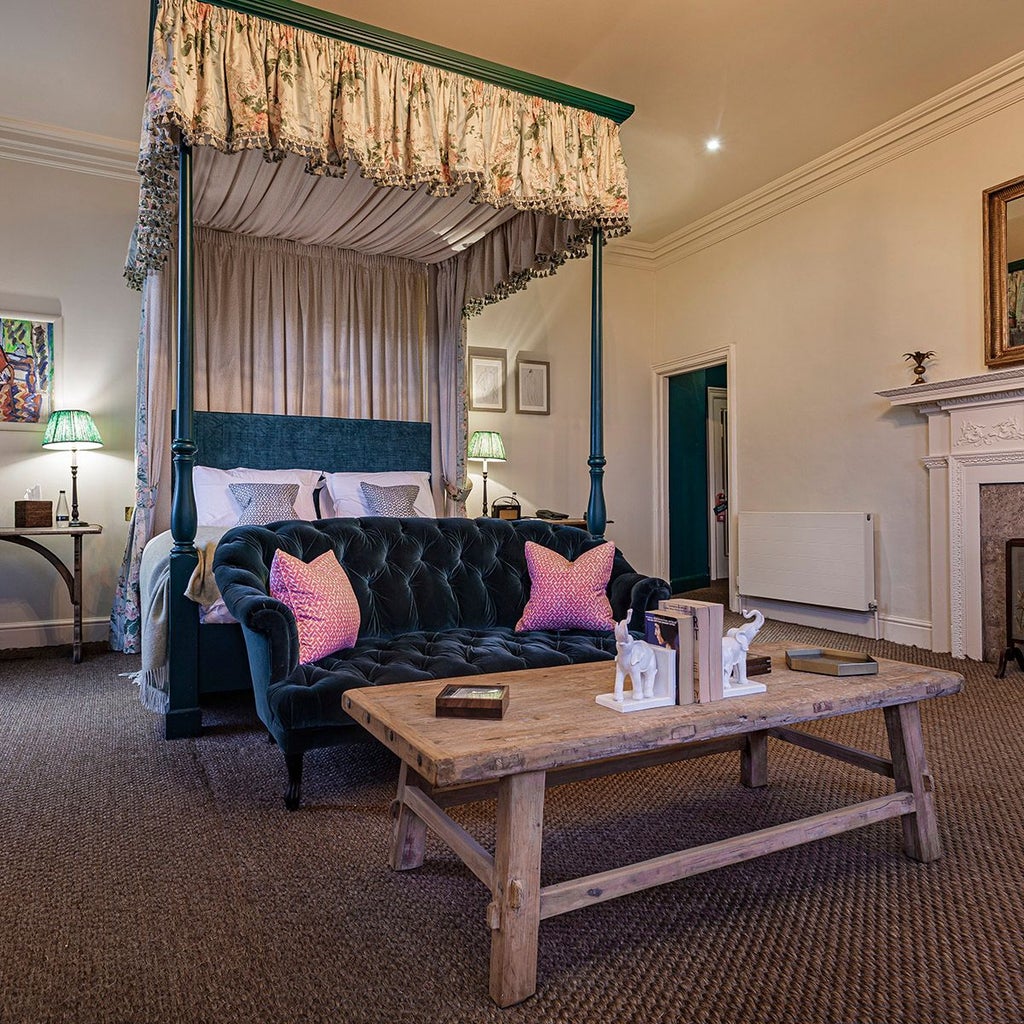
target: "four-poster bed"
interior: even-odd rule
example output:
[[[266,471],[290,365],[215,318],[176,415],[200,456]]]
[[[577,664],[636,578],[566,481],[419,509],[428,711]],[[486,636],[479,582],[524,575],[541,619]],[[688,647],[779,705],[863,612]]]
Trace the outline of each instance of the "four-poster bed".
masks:
[[[282,0],[161,0],[152,4],[151,62],[140,158],[140,211],[125,276],[144,292],[139,371],[137,508],[112,618],[114,647],[139,649],[138,574],[142,548],[158,527],[170,526],[165,727],[167,738],[196,734],[201,726],[200,694],[214,684],[202,659],[196,606],[183,597],[197,564],[198,511],[191,477],[197,464],[332,470],[337,462],[276,445],[273,432],[233,453],[218,452],[216,438],[197,436],[197,410],[394,421],[417,420],[431,424],[430,465],[435,501],[441,514],[462,514],[466,469],[463,316],[593,250],[590,530],[600,539],[605,527],[601,365],[601,251],[604,238],[628,232],[628,187],[617,131],[632,106]],[[354,470],[380,469],[376,453]],[[246,281],[239,280],[248,259],[255,269]]]

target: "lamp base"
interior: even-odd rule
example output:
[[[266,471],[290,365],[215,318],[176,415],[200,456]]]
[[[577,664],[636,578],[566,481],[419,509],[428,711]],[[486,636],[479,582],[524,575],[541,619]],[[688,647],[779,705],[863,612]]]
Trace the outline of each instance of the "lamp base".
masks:
[[[80,527],[85,527],[91,525],[87,522],[78,520],[72,520],[67,524],[69,528]]]

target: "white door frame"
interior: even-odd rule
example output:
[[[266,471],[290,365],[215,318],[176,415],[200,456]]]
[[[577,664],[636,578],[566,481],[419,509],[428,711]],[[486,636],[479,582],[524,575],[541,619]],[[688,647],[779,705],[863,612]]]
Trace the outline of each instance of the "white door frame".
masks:
[[[656,571],[667,580],[670,572],[669,545],[668,484],[669,477],[668,448],[668,377],[725,363],[730,408],[728,420],[728,489],[730,509],[728,513],[729,551],[736,552],[736,519],[733,510],[740,508],[740,490],[737,466],[737,435],[738,413],[735,345],[729,345],[654,365],[653,398],[654,422],[653,426],[654,534],[654,554]],[[729,608],[734,611],[739,610],[735,571],[736,559],[731,557],[729,567]]]
[[[729,501],[728,484],[728,448],[725,435],[720,439],[725,453],[720,452],[717,441],[719,429],[715,414],[716,408],[725,414],[726,432],[728,428],[728,388],[708,386],[706,390],[708,402],[707,423],[707,469],[708,479],[707,510],[709,565],[711,581],[724,577],[718,570],[724,562],[727,578],[730,550],[728,531],[728,514],[722,524],[718,522],[714,509],[719,489]],[[717,481],[722,487],[716,486]]]

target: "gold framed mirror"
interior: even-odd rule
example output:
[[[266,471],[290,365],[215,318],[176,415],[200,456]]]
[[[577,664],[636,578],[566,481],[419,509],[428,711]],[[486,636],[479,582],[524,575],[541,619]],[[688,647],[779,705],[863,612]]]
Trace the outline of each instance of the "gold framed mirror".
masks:
[[[984,224],[986,363],[988,367],[1000,367],[1024,362],[1024,176],[986,190],[983,194]]]

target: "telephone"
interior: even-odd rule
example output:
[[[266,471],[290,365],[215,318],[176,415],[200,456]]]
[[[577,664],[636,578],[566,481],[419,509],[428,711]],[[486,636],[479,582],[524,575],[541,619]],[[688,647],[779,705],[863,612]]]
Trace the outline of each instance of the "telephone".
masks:
[[[568,514],[556,511],[545,509],[537,509],[536,514],[538,518],[548,520],[560,520],[570,518]]]

